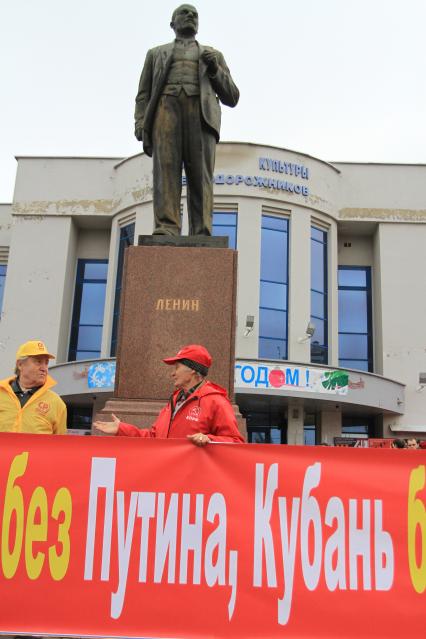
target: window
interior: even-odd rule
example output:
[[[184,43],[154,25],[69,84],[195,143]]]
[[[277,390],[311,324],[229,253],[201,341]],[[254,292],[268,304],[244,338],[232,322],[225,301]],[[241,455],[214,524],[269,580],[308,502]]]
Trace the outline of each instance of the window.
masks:
[[[229,239],[229,248],[236,249],[237,245],[237,213],[213,212],[212,229],[212,236],[227,236]]]
[[[366,371],[373,371],[373,356],[371,306],[371,267],[359,267],[339,266],[338,275],[339,299],[339,366],[343,368],[351,368]]]
[[[248,443],[261,443],[276,444],[287,443],[282,440],[286,438],[285,432],[279,428],[268,428],[252,427],[247,429],[248,435]]]
[[[374,437],[375,433],[375,425],[374,418],[367,416],[368,417],[360,415],[358,416],[342,415],[342,435],[363,438]]]
[[[6,265],[0,265],[0,314],[2,311],[3,299],[5,283],[6,273]]]
[[[304,421],[304,445],[316,445],[317,441],[317,437],[316,418],[315,414],[305,414]]]
[[[124,261],[124,254],[126,247],[134,245],[135,223],[130,224],[125,226],[120,229],[119,247],[118,252],[117,269],[115,293],[113,320],[111,344],[110,355],[114,356],[116,355],[118,335],[118,327],[120,312],[120,304],[122,285]]]
[[[77,265],[77,274],[71,330],[70,346],[68,360],[70,361],[96,358],[100,356],[105,298],[108,264],[108,260],[91,260],[79,259]]]
[[[245,415],[246,419],[248,439],[248,443],[260,443],[279,444],[286,443],[287,439],[287,431],[284,417],[280,415],[268,413],[249,413]]]
[[[259,357],[269,359],[287,359],[288,297],[288,220],[262,214],[261,247],[260,298],[259,319]]]
[[[72,405],[68,404],[67,407],[67,428],[73,430],[78,431],[82,434],[90,434],[91,430],[91,426],[93,419],[93,411],[91,406]]]
[[[319,364],[328,364],[328,331],[327,268],[327,232],[315,227],[311,227],[311,321],[315,326],[315,332],[311,341],[311,362]]]

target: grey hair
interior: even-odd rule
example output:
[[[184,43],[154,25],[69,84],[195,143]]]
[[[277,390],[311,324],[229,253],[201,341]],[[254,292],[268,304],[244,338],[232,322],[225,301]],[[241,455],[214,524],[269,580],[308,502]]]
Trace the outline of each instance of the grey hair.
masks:
[[[19,373],[18,362],[20,362],[24,361],[28,359],[28,356],[24,356],[26,357],[19,358],[16,362],[15,366],[15,370],[14,372],[17,378],[18,376],[19,378]]]

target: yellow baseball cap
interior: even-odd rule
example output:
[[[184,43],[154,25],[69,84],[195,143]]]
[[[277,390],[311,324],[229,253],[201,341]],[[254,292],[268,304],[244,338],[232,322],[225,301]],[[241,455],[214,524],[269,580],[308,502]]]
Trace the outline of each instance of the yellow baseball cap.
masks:
[[[45,345],[42,341],[38,340],[32,340],[26,342],[19,347],[16,354],[16,360],[22,359],[22,358],[30,356],[44,355],[51,359],[55,359],[55,355],[49,353]]]

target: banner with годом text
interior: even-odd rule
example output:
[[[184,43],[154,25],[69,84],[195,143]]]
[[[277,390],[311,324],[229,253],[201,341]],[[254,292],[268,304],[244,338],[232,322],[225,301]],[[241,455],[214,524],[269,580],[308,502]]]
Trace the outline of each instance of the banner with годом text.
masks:
[[[184,440],[137,440],[131,438],[0,435],[0,632],[19,635],[24,633],[142,637],[328,637],[423,638],[425,631],[426,589],[426,451],[217,444],[200,449]]]

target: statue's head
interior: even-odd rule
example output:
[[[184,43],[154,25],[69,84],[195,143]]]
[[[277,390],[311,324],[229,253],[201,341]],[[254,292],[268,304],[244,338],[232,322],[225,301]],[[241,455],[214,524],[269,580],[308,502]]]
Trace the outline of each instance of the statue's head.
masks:
[[[170,25],[175,32],[176,36],[181,37],[188,36],[192,36],[196,34],[198,30],[198,12],[194,6],[187,4],[183,4],[176,8],[173,13]]]

